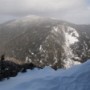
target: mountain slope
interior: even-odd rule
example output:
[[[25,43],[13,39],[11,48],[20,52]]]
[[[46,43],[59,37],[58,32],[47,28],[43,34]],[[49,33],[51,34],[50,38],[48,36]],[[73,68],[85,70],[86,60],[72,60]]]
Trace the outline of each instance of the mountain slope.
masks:
[[[1,41],[0,48],[0,54],[5,53],[8,59],[13,58],[27,62],[32,62],[37,65],[39,66],[43,66],[48,65],[54,67],[54,68],[69,67],[75,64],[79,64],[89,58],[90,58],[90,26],[88,25],[77,25],[66,22],[53,19],[40,17],[36,16],[29,16],[19,19],[15,20],[4,24],[0,26],[0,43]]]

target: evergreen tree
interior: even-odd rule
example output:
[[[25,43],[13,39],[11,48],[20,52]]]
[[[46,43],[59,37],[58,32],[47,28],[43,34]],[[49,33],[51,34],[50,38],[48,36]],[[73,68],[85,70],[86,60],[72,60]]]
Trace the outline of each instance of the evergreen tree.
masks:
[[[1,68],[0,66],[1,70],[1,74],[3,72],[4,68],[4,64],[3,64],[5,59],[5,55],[3,55],[5,54],[1,55],[1,64],[0,62],[1,66],[0,64]]]

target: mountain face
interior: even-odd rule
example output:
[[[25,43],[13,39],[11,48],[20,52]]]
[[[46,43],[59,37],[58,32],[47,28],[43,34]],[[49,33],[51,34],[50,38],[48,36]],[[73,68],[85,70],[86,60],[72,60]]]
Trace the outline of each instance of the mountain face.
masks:
[[[10,22],[5,23],[0,25],[0,54],[1,54],[5,53],[6,57],[10,59],[17,60],[28,63],[28,62],[32,62],[37,65],[40,66],[51,66],[56,68],[60,68],[64,67],[67,68],[73,65],[78,64],[79,64],[90,58],[90,25],[77,25],[66,22],[53,19],[40,17],[36,16],[26,16],[28,17],[21,18],[17,20],[14,20]]]

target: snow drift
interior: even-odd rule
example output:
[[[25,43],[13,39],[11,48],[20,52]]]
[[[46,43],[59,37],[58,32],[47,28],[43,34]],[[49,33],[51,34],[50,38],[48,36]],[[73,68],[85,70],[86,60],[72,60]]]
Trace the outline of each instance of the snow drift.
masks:
[[[31,71],[29,70],[28,69],[27,73],[21,74],[20,72],[18,76],[14,78],[9,78],[11,79],[0,82],[0,90],[90,90],[90,60],[88,60],[88,61],[80,65],[77,65],[71,68],[66,70],[62,69],[57,69],[59,70],[55,71],[49,67],[45,67],[44,69],[35,69]]]

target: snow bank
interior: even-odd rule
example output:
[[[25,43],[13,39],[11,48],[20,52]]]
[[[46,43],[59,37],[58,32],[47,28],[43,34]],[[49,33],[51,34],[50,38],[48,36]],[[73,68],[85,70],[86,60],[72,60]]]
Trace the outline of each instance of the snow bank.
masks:
[[[81,65],[78,65],[66,70],[58,69],[60,70],[55,71],[52,69],[48,67],[45,68],[41,70],[35,69],[31,71],[29,69],[28,72],[23,74],[19,73],[19,75],[18,76],[14,78],[9,78],[11,79],[0,82],[0,90],[90,90],[90,60],[87,61],[87,62]]]

